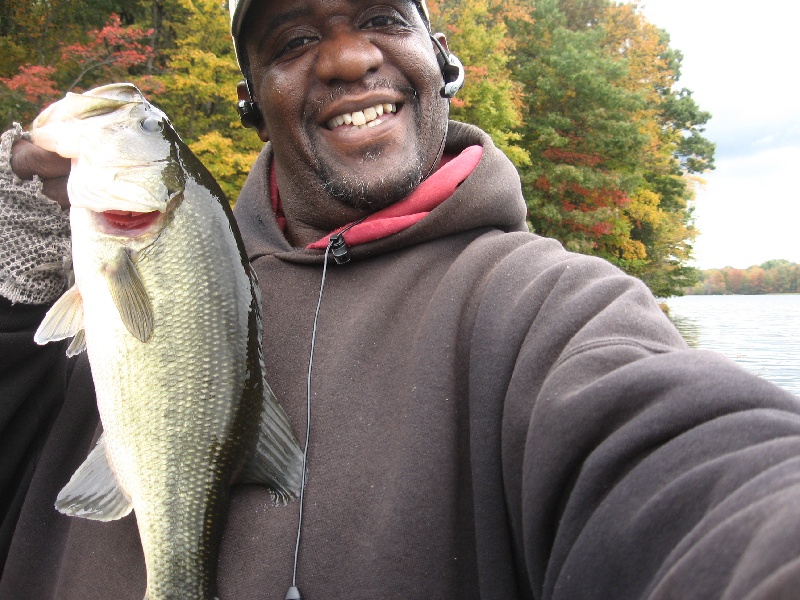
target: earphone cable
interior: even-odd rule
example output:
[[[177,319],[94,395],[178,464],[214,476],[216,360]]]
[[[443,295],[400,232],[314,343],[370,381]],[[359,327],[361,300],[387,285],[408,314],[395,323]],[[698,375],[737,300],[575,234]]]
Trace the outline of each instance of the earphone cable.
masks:
[[[296,584],[299,549],[303,516],[304,494],[306,484],[307,464],[307,460],[310,436],[311,416],[311,388],[313,359],[318,320],[326,277],[329,251],[333,242],[329,241],[324,255],[322,276],[321,281],[319,295],[314,317],[307,377],[307,398],[306,433],[303,454],[303,469],[299,502],[299,517],[293,568],[292,587],[296,589]]]

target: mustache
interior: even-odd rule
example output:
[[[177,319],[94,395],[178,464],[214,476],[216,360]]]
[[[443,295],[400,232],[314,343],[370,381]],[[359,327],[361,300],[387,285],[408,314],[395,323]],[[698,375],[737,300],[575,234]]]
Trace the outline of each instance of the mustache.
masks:
[[[324,97],[309,101],[303,112],[303,118],[307,121],[316,121],[322,113],[333,103],[345,96],[363,94],[367,92],[384,91],[389,91],[401,94],[408,101],[415,100],[418,94],[415,88],[409,85],[401,85],[384,78],[377,78],[350,84],[342,84],[335,87]]]

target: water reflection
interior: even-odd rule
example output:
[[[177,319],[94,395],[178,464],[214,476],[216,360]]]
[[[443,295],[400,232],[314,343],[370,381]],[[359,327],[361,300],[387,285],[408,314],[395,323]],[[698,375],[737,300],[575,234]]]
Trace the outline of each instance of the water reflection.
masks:
[[[701,326],[698,319],[686,316],[675,315],[670,311],[670,319],[676,327],[691,348],[700,348],[700,343]]]
[[[800,295],[766,295],[762,296],[689,296],[667,300],[671,319],[691,347],[715,350],[725,354],[752,372],[800,395]]]

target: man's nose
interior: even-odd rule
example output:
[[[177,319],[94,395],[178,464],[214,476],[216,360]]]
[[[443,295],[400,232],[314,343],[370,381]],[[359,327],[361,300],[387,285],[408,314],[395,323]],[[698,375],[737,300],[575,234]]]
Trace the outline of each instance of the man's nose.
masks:
[[[316,67],[317,76],[326,83],[330,83],[338,81],[347,82],[353,82],[359,80],[371,71],[376,71],[383,64],[383,55],[380,49],[371,43],[366,34],[357,30],[337,31],[337,32],[322,41],[319,46]]]

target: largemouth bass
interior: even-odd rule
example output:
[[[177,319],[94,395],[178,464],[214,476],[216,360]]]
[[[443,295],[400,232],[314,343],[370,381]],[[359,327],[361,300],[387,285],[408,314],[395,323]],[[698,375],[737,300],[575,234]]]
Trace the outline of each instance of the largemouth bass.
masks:
[[[147,569],[146,600],[215,598],[218,544],[226,513],[230,486],[234,481],[268,485],[279,504],[297,496],[302,482],[302,457],[287,418],[266,382],[262,352],[259,290],[228,204],[215,181],[176,134],[165,114],[147,102],[138,89],[129,84],[112,84],[81,94],[69,94],[35,119],[31,133],[34,143],[73,160],[68,189],[71,203],[72,253],[75,284],[51,307],[35,336],[39,344],[72,337],[67,354],[88,351],[103,433],[93,451],[56,498],[56,509],[68,515],[104,521],[135,513]]]

